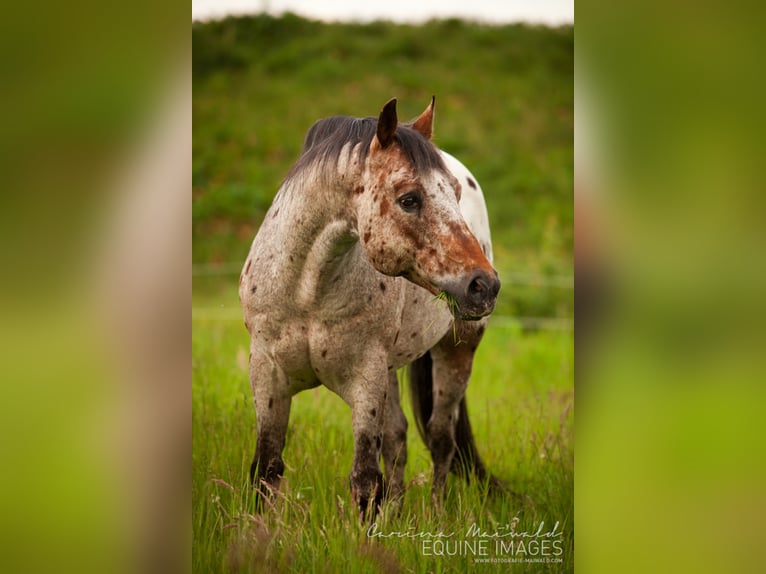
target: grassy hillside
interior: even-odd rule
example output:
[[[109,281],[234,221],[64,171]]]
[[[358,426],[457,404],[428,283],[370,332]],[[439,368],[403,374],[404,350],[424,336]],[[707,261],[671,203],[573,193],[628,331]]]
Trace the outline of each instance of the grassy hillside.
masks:
[[[359,116],[375,115],[390,97],[399,97],[400,118],[412,118],[422,111],[432,94],[437,95],[436,143],[462,160],[476,174],[486,194],[495,245],[496,261],[504,285],[498,305],[498,314],[545,317],[572,317],[572,292],[566,278],[572,275],[573,209],[573,28],[555,29],[517,25],[493,27],[451,20],[412,26],[378,22],[370,24],[323,24],[288,15],[278,18],[259,16],[193,24],[194,75],[193,142],[193,255],[195,264],[242,262],[260,222],[286,172],[297,156],[306,130],[317,118],[340,114]],[[195,294],[214,292],[236,280],[238,269],[226,273],[195,277]]]

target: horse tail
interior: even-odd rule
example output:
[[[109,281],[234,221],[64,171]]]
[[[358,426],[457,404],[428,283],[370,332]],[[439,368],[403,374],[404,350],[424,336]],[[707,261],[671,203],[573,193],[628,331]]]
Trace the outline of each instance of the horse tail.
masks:
[[[469,482],[472,475],[481,483],[488,482],[490,491],[504,491],[508,489],[502,481],[488,472],[478,452],[469,417],[465,395],[459,403],[459,413],[455,431],[456,450],[452,461],[450,472],[462,477]],[[433,405],[433,389],[432,360],[429,352],[412,362],[409,367],[409,375],[410,393],[416,426],[423,441],[428,444],[426,427],[432,413]]]
[[[431,416],[433,408],[433,391],[432,360],[429,352],[426,352],[423,356],[417,359],[410,364],[408,369],[411,401],[415,420],[418,431],[422,439],[426,445],[428,444],[426,426]]]
[[[458,419],[456,425],[455,433],[456,449],[451,466],[451,472],[463,477],[468,481],[471,475],[475,476],[479,482],[484,482],[489,478],[494,478],[489,475],[484,464],[479,455],[468,414],[467,405],[465,396],[463,396],[459,405]]]

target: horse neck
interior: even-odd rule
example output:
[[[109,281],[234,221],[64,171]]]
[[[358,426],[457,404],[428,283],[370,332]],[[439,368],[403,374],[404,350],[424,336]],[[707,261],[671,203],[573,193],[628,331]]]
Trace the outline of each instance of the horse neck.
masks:
[[[316,300],[323,288],[338,271],[338,267],[344,263],[348,254],[358,243],[350,197],[353,178],[340,175],[336,178],[319,177],[301,178],[285,183],[271,209],[274,214],[270,223],[277,228],[264,230],[270,239],[272,253],[278,253],[274,270],[286,283],[296,286],[295,297],[297,303],[305,306]]]

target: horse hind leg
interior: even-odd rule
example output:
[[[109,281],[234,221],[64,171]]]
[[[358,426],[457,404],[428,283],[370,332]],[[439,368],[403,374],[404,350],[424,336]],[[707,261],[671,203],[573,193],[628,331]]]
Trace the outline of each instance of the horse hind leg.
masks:
[[[281,371],[275,366],[264,363],[257,364],[251,360],[250,377],[256,411],[257,425],[257,434],[255,455],[249,473],[251,482],[256,488],[256,498],[263,494],[269,494],[277,489],[285,468],[281,453],[284,448],[291,404],[291,395],[288,390],[287,379]]]
[[[401,407],[399,387],[396,371],[389,371],[388,388],[386,397],[382,452],[386,473],[386,493],[392,501],[398,499],[404,494],[404,471],[407,460],[407,453],[406,436],[408,423]]]

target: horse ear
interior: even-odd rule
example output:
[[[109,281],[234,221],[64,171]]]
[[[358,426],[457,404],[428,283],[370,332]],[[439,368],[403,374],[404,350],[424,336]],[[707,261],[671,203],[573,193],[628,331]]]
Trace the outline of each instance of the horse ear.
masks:
[[[435,101],[435,96],[432,96],[432,99],[429,105],[419,117],[413,122],[412,127],[427,139],[431,139],[433,131],[433,124]]]
[[[397,102],[396,98],[391,98],[384,106],[379,116],[377,125],[376,138],[381,148],[386,148],[393,143],[398,123],[396,106]]]

